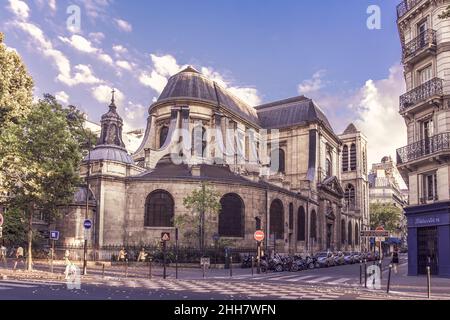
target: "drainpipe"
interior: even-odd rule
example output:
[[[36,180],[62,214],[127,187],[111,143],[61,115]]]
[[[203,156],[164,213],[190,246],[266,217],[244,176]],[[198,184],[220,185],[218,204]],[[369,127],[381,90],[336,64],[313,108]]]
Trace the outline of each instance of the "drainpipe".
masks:
[[[269,235],[269,226],[270,224],[268,218],[269,220],[268,203],[269,203],[268,188],[266,188],[265,191],[265,207],[266,225],[266,229],[265,245],[265,249],[266,251],[268,247]]]

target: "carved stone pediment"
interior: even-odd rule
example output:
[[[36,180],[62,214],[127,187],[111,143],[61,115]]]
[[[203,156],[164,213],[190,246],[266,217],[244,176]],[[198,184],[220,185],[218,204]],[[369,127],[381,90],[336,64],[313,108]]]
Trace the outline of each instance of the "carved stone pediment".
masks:
[[[321,183],[319,184],[319,188],[326,191],[331,194],[338,198],[343,198],[344,194],[344,190],[343,189],[339,182],[338,178],[335,176],[326,179]]]

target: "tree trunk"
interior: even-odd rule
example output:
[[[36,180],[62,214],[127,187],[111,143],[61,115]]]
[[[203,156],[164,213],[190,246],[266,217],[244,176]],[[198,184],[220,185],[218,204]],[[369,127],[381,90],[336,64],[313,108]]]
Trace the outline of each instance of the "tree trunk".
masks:
[[[28,271],[32,271],[33,270],[32,257],[32,246],[33,232],[32,228],[33,216],[33,211],[32,209],[29,213],[29,217],[28,236],[28,248],[27,265],[27,269]]]

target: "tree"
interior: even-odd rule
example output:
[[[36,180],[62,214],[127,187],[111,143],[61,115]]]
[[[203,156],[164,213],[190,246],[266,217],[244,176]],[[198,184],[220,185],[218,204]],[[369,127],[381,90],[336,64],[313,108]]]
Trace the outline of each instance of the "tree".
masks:
[[[27,237],[26,218],[22,210],[16,209],[11,209],[4,213],[5,221],[3,228],[3,236],[2,241],[8,245],[19,245],[24,246],[27,242]]]
[[[372,230],[382,225],[386,231],[393,232],[397,231],[398,227],[400,224],[403,213],[402,209],[397,207],[393,204],[376,203],[372,203],[370,206],[370,222]]]
[[[8,123],[0,136],[0,174],[5,178],[0,181],[1,186],[8,192],[9,196],[6,200],[6,204],[9,209],[15,209],[23,211],[27,221],[28,240],[28,270],[32,269],[33,214],[37,211],[45,212],[50,219],[58,217],[59,207],[71,204],[76,187],[80,184],[78,170],[81,159],[80,143],[77,136],[71,130],[71,122],[67,117],[68,111],[47,96],[44,100],[40,100],[26,117],[17,121]]]
[[[3,41],[4,34],[0,33],[0,133],[4,125],[4,124],[11,121],[15,122],[26,116],[31,110],[33,98],[33,80],[27,72],[26,68],[22,61],[20,56],[13,50],[7,48]]]
[[[450,6],[449,6],[439,15],[438,16],[439,19],[446,19],[450,18]]]
[[[219,194],[207,183],[202,182],[201,187],[197,190],[192,191],[192,193],[183,199],[183,203],[186,208],[192,210],[194,214],[181,215],[176,218],[175,225],[183,227],[188,226],[194,226],[198,230],[197,233],[192,230],[186,230],[185,235],[198,238],[199,244],[199,248],[204,254],[205,244],[205,228],[211,224],[211,218],[217,215],[221,209]]]

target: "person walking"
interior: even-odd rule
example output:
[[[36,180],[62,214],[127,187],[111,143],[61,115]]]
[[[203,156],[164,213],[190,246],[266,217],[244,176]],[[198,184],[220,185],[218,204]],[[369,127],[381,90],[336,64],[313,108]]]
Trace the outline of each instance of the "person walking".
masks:
[[[395,275],[396,274],[398,273],[399,255],[398,248],[396,247],[394,247],[394,250],[392,254],[392,262]]]
[[[20,246],[19,246],[16,251],[15,256],[16,259],[15,262],[13,269],[15,271],[19,262],[22,262],[24,265],[25,268],[24,251],[24,249]]]
[[[127,255],[128,255],[125,249],[126,248],[122,248],[119,252],[118,259],[119,262],[126,262],[127,260]]]
[[[0,260],[3,262],[4,268],[7,268],[7,249],[6,247],[2,245],[0,248]]]
[[[139,254],[138,258],[138,262],[145,262],[148,255],[145,251],[145,250],[146,249],[142,248]]]

